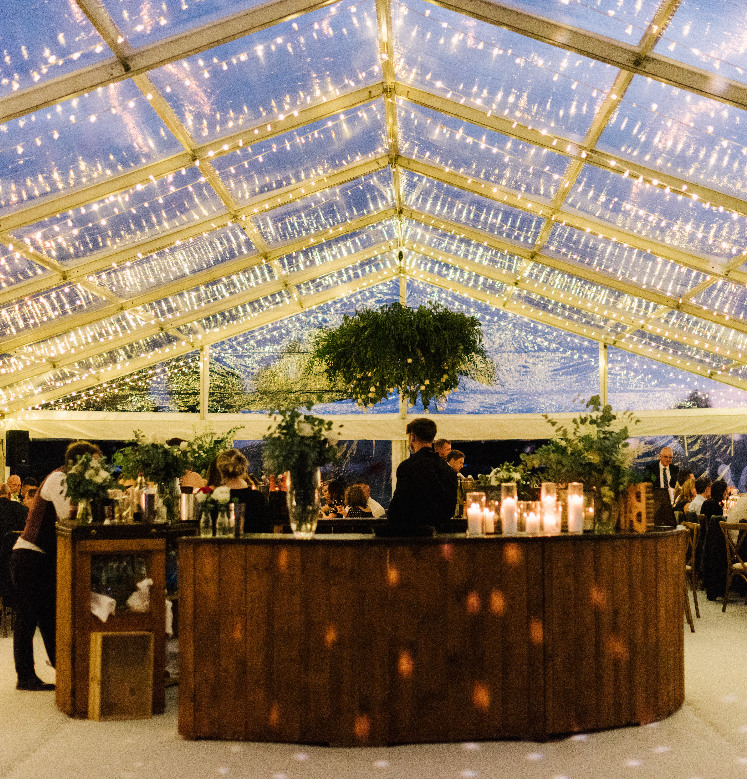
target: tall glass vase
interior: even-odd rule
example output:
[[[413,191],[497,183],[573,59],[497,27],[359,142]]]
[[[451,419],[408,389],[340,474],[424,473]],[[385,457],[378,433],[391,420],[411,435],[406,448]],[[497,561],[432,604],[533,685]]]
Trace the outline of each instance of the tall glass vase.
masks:
[[[179,520],[180,516],[179,502],[181,496],[179,487],[178,478],[169,482],[157,484],[157,517],[158,521],[174,524]]]
[[[315,531],[320,514],[322,497],[321,484],[321,468],[308,468],[294,471],[287,471],[285,475],[286,483],[286,497],[291,528],[295,537],[304,538],[311,538]]]
[[[75,518],[78,523],[83,524],[88,524],[94,521],[93,517],[92,500],[83,498],[78,501],[77,510]]]

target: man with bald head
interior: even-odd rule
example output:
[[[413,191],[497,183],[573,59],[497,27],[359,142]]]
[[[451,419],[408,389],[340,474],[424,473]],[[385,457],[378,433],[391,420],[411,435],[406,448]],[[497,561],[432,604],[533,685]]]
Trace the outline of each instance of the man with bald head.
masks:
[[[19,475],[11,475],[8,479],[6,483],[10,493],[10,499],[16,502],[21,502],[20,489],[21,491],[22,481]]]
[[[648,469],[651,483],[653,487],[654,509],[654,521],[656,525],[675,526],[676,522],[672,506],[675,486],[679,472],[679,467],[673,463],[673,452],[670,447],[666,446],[661,449],[658,460],[651,464]]]

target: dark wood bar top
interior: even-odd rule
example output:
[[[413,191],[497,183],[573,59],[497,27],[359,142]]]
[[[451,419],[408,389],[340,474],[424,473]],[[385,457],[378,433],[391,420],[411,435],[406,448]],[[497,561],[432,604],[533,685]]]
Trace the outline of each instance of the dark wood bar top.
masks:
[[[459,534],[412,539],[327,534],[308,540],[281,534],[219,539],[185,538],[180,540],[180,649],[179,730],[184,737],[359,746],[513,738],[541,740],[565,734],[656,721],[679,709],[684,699],[684,529],[641,534],[467,537]]]

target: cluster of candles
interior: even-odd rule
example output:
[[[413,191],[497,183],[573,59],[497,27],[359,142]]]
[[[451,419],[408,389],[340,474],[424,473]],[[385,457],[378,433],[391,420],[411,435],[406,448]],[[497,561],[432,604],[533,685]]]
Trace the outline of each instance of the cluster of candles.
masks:
[[[519,501],[517,497],[517,484],[512,482],[501,484],[501,499],[488,501],[484,492],[468,492],[465,500],[468,536],[496,533],[496,515],[500,520],[500,531],[504,535],[516,535],[520,530],[531,535],[559,535],[562,529],[563,505],[557,498],[557,487],[555,483],[547,482],[542,483],[540,501]],[[567,533],[582,533],[584,522],[584,501],[583,484],[578,482],[568,484],[567,505]]]

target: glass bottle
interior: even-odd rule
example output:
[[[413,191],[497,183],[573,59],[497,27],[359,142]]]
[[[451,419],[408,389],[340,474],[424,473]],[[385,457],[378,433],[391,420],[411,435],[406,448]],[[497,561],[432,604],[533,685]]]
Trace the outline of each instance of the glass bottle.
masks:
[[[220,537],[233,536],[233,528],[230,520],[229,509],[229,504],[220,504],[218,510],[216,522],[216,536]]]
[[[203,503],[200,506],[200,513],[199,532],[201,537],[212,537],[213,535],[212,515],[208,506]]]

